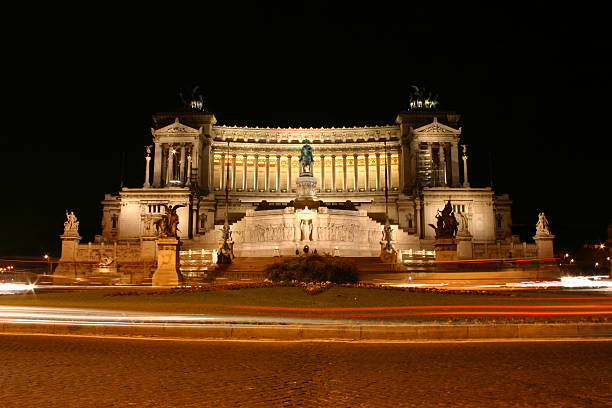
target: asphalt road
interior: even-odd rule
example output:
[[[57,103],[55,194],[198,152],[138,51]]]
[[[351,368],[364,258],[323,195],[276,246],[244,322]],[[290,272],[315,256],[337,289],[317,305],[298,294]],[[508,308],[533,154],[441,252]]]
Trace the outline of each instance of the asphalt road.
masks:
[[[282,406],[327,407],[396,407],[400,406],[451,407],[612,407],[612,341],[449,343],[314,343],[205,341],[199,342],[155,340],[0,335],[0,406],[5,407],[270,407]]]

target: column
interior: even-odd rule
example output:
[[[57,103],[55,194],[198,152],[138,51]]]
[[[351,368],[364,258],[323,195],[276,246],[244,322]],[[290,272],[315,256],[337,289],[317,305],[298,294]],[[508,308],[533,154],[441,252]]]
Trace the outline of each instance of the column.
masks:
[[[336,155],[331,155],[332,161],[332,192],[336,192],[337,187],[336,186],[336,166],[335,161]]]
[[[365,158],[365,190],[368,191],[370,190],[369,185],[369,154],[366,153],[364,156]]]
[[[269,191],[270,190],[269,181],[269,162],[270,164],[269,156],[267,153],[265,156],[265,166],[264,185],[264,189],[265,191]]]
[[[145,158],[146,162],[145,177],[145,181],[143,185],[144,188],[146,188],[150,187],[149,179],[150,165],[151,158],[148,152],[147,151],[147,155]]]
[[[399,163],[400,185],[402,192],[407,192],[408,190],[411,177],[410,151],[408,144],[402,141],[401,147],[401,155]]]
[[[212,170],[211,163],[213,162],[213,158],[211,152],[211,146],[209,140],[204,140],[203,143],[201,153],[202,154],[199,159],[197,153],[194,157],[194,168],[197,168],[199,173],[197,176],[199,180],[200,187],[206,192],[210,192],[213,188],[211,181],[213,171]],[[196,152],[198,151],[196,146]]]
[[[391,169],[392,171],[391,156],[391,152],[387,153],[387,158],[386,163],[385,163],[388,169],[387,171],[388,173],[388,190],[391,190],[392,188],[393,183],[392,174]]]
[[[347,155],[345,154],[342,155],[343,159],[343,178],[342,189],[345,193],[347,190]]]
[[[418,237],[422,239],[422,232],[421,207],[421,202],[419,198],[418,197],[415,201],[415,205],[416,221],[415,219],[416,225],[416,232]]]
[[[224,190],[226,181],[225,162],[225,153],[221,153],[220,166],[220,190]]]
[[[376,153],[376,190],[379,191],[381,190],[380,181],[381,172],[380,165],[380,153]]]
[[[232,170],[231,185],[231,189],[232,191],[236,191],[236,159],[237,155],[236,154],[232,154]]]
[[[276,155],[276,177],[275,188],[276,192],[280,192],[280,182],[281,170],[280,161],[281,157],[280,155]]]
[[[430,169],[431,173],[429,174],[433,175],[434,167],[433,147],[433,144],[430,142],[427,142],[428,149],[430,158]],[[432,182],[433,182],[433,180],[429,181]]]
[[[253,191],[257,192],[258,190],[258,160],[259,156],[260,155],[256,154],[254,156],[254,178]]]
[[[192,161],[192,157],[193,156],[189,155],[187,157],[187,161],[186,180],[185,185],[188,186],[192,185],[191,184],[191,173]]]
[[[453,142],[451,146],[451,169],[450,167],[451,173],[451,181],[452,187],[460,187],[459,170],[459,151],[457,142]]]
[[[445,149],[443,144],[441,144],[440,143],[438,152],[439,154],[439,165],[440,182],[441,186],[445,186],[447,185],[446,178],[446,160]]]
[[[196,177],[201,175],[203,170],[199,166],[198,162],[200,155],[199,143],[191,143],[188,150],[188,159],[190,156],[190,163],[188,163],[189,174],[188,178],[191,185],[190,177],[191,178],[193,174],[193,169],[196,169]],[[196,184],[199,183],[195,179]]]
[[[161,182],[162,160],[162,146],[159,142],[155,142],[155,148],[154,166],[153,187],[158,188],[161,186]]]
[[[181,183],[185,183],[185,148],[184,144],[181,144],[180,159],[180,164],[179,175]]]
[[[468,159],[467,152],[467,147],[466,145],[462,145],[463,151],[462,160],[463,158],[463,170],[464,178],[463,187],[465,188],[469,188],[470,186],[468,178],[468,174],[467,159]]]
[[[243,154],[242,157],[242,191],[246,191],[246,173],[247,169],[246,164],[248,156],[249,155]]]
[[[291,185],[292,162],[292,156],[288,154],[287,159],[287,192],[291,193],[292,190]]]
[[[320,155],[321,165],[321,191],[324,192],[325,190],[325,157],[324,155]]]
[[[170,145],[168,151],[168,156],[166,176],[166,186],[170,186],[170,181],[172,178],[173,163],[174,157],[174,151],[175,153],[173,146]]]
[[[353,154],[354,160],[354,167],[353,165],[354,171],[354,191],[357,192],[358,190],[358,156],[357,154]]]

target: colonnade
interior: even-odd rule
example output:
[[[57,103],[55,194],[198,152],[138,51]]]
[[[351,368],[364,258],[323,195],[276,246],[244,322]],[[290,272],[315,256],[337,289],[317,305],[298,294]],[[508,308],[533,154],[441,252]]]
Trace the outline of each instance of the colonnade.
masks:
[[[296,179],[299,175],[299,156],[283,154],[218,152],[214,154],[213,177],[215,189],[223,190],[227,187],[230,191],[290,192],[296,189]],[[397,152],[387,152],[387,160],[384,153],[371,153],[322,154],[314,156],[314,174],[317,179],[319,191],[353,191],[360,192],[383,191],[385,187],[385,175],[390,189],[399,187],[399,157]]]
[[[197,167],[197,155],[193,155],[194,147],[192,143],[156,143],[154,153],[154,166],[153,187],[174,186],[191,186],[192,170]],[[147,162],[144,187],[148,187],[150,158],[148,152],[146,159]]]
[[[460,187],[459,174],[459,150],[457,142],[448,143],[442,142],[425,142],[427,146],[426,150],[429,156],[429,169],[432,170],[432,177],[430,181],[432,186],[451,186]]]

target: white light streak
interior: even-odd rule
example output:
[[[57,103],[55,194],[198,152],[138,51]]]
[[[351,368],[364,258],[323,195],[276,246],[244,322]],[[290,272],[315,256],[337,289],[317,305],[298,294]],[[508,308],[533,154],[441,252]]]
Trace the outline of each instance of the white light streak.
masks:
[[[559,281],[528,282],[512,283],[506,283],[506,287],[523,287],[546,288],[612,288],[612,280],[601,280],[609,278],[610,276],[600,275],[598,276],[571,276],[561,277]]]
[[[33,291],[36,286],[35,284],[15,283],[0,283],[0,294],[9,294],[23,292]]]

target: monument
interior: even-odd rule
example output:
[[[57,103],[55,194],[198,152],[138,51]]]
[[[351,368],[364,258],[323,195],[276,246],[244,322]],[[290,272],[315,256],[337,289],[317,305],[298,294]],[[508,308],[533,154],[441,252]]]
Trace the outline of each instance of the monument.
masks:
[[[178,280],[176,255],[185,261],[195,253],[205,262],[213,263],[234,257],[266,257],[294,255],[307,244],[311,249],[339,256],[377,257],[386,255],[392,247],[403,262],[430,262],[435,246],[440,258],[445,240],[455,240],[460,258],[469,257],[471,247],[475,258],[490,256],[490,249],[496,247],[496,254],[529,257],[536,253],[536,244],[515,242],[512,233],[511,199],[507,194],[496,195],[492,188],[472,186],[468,179],[467,149],[461,143],[460,114],[439,108],[438,98],[419,88],[391,123],[381,126],[333,126],[324,128],[282,127],[252,127],[218,123],[216,116],[204,108],[201,98],[195,96],[182,107],[153,114],[151,137],[142,157],[143,182],[103,197],[102,204],[101,232],[90,243],[81,243],[71,213],[62,241],[62,262],[59,271],[86,278],[103,255],[112,257],[124,283],[137,283],[149,280],[158,264],[155,283],[169,258],[172,284]],[[426,225],[450,199],[459,222],[460,212],[471,223],[451,237],[438,236]],[[174,206],[175,225],[165,219],[164,208]],[[542,251],[550,237],[539,233],[537,241]],[[165,224],[176,233],[165,234]]]
[[[180,241],[177,237],[179,218],[177,214],[177,209],[184,206],[181,205],[169,206],[164,204],[165,214],[158,220],[154,223],[159,235],[157,242],[157,268],[153,274],[152,281],[152,286],[177,286],[181,280],[179,268],[179,257]]]
[[[62,243],[61,261],[76,261],[78,249],[81,238],[78,231],[79,222],[73,211],[69,213],[66,209],[66,217],[67,219],[64,223],[64,233],[60,236]]]
[[[457,260],[457,242],[455,238],[458,230],[458,224],[450,200],[448,200],[444,208],[440,213],[439,209],[436,215],[436,225],[430,224],[428,225],[435,230],[435,240],[433,243],[435,250],[435,257],[436,261],[453,261]]]
[[[299,164],[299,175],[296,181],[297,187],[297,195],[294,201],[294,208],[299,209],[309,208],[314,209],[318,208],[319,204],[316,195],[317,180],[316,179],[313,172],[314,160],[312,147],[309,144],[309,140],[303,140],[303,145],[300,151]]]
[[[543,211],[538,214],[538,221],[536,224],[536,233],[534,237],[533,237],[537,247],[537,256],[540,258],[554,258],[553,244],[553,240],[555,236],[551,234],[549,223]]]

